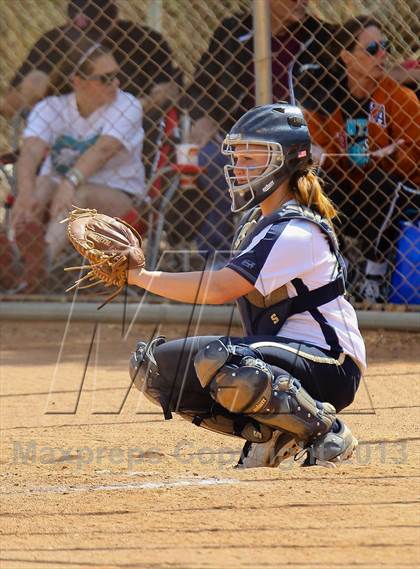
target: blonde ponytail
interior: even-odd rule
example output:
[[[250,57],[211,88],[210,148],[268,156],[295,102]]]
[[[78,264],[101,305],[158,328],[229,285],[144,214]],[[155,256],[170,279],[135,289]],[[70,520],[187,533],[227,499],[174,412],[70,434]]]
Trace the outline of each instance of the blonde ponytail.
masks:
[[[292,177],[291,184],[291,188],[298,202],[302,205],[313,208],[322,216],[332,222],[333,218],[337,216],[336,210],[332,202],[325,194],[323,190],[323,181],[318,177],[314,168],[310,168],[310,169],[298,172]]]

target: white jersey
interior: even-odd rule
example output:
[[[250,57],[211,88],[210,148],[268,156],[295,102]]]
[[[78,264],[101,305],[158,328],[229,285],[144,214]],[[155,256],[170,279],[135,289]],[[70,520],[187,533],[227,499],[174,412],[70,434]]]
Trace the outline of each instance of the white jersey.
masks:
[[[40,175],[46,175],[58,178],[66,173],[86,150],[92,146],[102,134],[118,139],[125,147],[116,154],[97,172],[88,179],[89,182],[117,188],[141,197],[145,191],[144,170],[141,158],[144,133],[142,125],[142,108],[140,102],[131,94],[118,90],[114,101],[97,109],[87,117],[82,117],[79,113],[74,92],[67,95],[48,97],[36,105],[30,114],[23,136],[40,138],[49,145],[49,153],[41,168]]]
[[[290,298],[298,294],[293,282],[302,284],[310,291],[320,287],[334,280],[337,276],[339,267],[335,256],[331,250],[326,236],[316,224],[302,219],[287,221],[283,230],[275,241],[266,237],[272,225],[265,226],[261,231],[254,235],[248,246],[234,256],[227,266],[236,271],[252,283],[264,297],[285,285]],[[278,332],[278,336],[314,345],[327,350],[332,349],[330,339],[331,335],[337,338],[340,350],[354,359],[363,370],[366,366],[366,356],[364,342],[359,330],[355,311],[343,295],[317,308],[315,317],[308,311],[290,316]]]

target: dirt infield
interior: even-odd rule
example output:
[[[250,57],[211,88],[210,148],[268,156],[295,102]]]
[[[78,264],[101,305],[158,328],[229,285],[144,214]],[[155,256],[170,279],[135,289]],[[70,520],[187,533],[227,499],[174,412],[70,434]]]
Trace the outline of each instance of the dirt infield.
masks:
[[[345,418],[361,442],[353,462],[339,469],[303,468],[289,462],[277,469],[233,470],[241,445],[239,439],[221,437],[177,419],[165,422],[159,410],[135,392],[128,393],[127,359],[137,337],[148,338],[154,327],[136,325],[124,341],[120,326],[100,324],[92,343],[93,324],[72,324],[66,333],[65,323],[1,323],[1,481],[1,568],[147,568],[212,569],[295,567],[301,569],[362,567],[367,569],[418,567],[420,562],[418,519],[419,457],[419,334],[372,332],[366,334],[370,366],[353,407],[345,411]],[[163,330],[169,338],[184,334],[183,328],[166,326]],[[217,333],[210,327],[199,332]]]

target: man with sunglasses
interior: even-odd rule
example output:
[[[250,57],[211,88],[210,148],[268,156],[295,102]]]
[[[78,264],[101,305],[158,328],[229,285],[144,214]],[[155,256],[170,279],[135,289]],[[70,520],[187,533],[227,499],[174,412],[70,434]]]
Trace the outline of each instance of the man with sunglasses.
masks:
[[[358,240],[364,260],[364,276],[354,291],[357,299],[383,303],[387,298],[388,259],[398,234],[398,224],[409,210],[418,212],[418,189],[420,178],[419,174],[420,112],[419,102],[414,93],[401,86],[386,74],[387,53],[389,45],[378,22],[368,16],[361,16],[345,23],[336,38],[336,48],[340,58],[333,73],[337,79],[336,88],[331,91],[328,101],[323,102],[323,112],[309,112],[307,118],[313,141],[318,147],[318,154],[332,188],[331,196],[341,213],[341,235]]]
[[[145,192],[144,169],[141,159],[143,136],[141,103],[134,96],[119,89],[119,68],[115,59],[107,49],[99,44],[84,42],[75,45],[62,66],[52,77],[49,95],[35,106],[28,117],[17,165],[17,198],[12,211],[12,221],[23,264],[21,287],[29,294],[46,290],[47,269],[57,257],[67,242],[65,226],[59,223],[73,206],[96,209],[108,215],[125,218],[132,213],[134,202],[141,202]]]

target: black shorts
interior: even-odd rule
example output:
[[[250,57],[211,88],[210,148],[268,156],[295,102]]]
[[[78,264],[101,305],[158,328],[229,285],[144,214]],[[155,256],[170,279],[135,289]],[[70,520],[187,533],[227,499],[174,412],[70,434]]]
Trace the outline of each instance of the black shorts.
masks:
[[[256,347],[265,362],[271,365],[275,374],[281,369],[300,381],[309,394],[317,400],[332,403],[338,412],[353,402],[361,377],[361,371],[352,358],[344,354],[337,354],[312,345],[300,343],[290,339],[268,336],[250,336],[244,338],[232,337],[230,342],[247,344]],[[160,374],[169,387],[171,411],[194,410],[198,413],[209,411],[215,406],[208,389],[203,389],[196,375],[194,367],[194,358],[197,352],[219,336],[202,336],[170,341],[157,347],[154,353]]]

